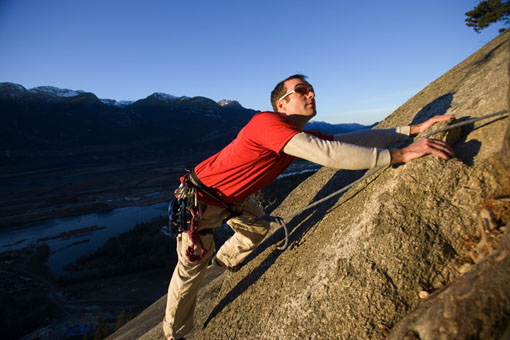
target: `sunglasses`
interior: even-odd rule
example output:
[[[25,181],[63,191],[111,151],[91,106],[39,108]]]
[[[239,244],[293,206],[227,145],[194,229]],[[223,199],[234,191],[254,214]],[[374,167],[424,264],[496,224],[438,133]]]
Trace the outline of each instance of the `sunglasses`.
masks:
[[[314,91],[313,87],[309,85],[299,84],[294,88],[286,93],[280,98],[277,100],[279,101],[283,100],[285,98],[290,95],[290,94],[295,93],[302,95],[306,95],[310,92],[314,92]]]

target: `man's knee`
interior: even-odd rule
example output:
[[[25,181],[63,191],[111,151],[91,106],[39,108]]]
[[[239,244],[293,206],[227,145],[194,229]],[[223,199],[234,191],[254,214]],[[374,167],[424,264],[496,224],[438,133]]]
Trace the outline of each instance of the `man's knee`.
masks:
[[[261,221],[264,223],[259,223],[255,225],[254,226],[253,231],[262,239],[266,236],[269,230],[270,226],[271,225],[267,222],[265,221]]]

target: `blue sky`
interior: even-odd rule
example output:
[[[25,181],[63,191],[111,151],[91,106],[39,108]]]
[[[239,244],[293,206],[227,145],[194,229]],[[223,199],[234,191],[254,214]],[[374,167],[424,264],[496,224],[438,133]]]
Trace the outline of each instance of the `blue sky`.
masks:
[[[270,110],[269,94],[277,82],[291,74],[305,73],[316,89],[318,116],[314,119],[334,123],[372,123],[383,119],[419,91],[495,37],[501,24],[494,25],[479,34],[465,25],[465,12],[474,8],[476,0],[383,1],[217,0],[162,1],[97,0],[0,0],[0,81],[14,82],[29,88],[45,85],[94,92],[98,97],[120,100],[138,100],[158,91],[178,96],[204,96],[217,101],[225,98],[237,100],[245,107],[260,110]]]

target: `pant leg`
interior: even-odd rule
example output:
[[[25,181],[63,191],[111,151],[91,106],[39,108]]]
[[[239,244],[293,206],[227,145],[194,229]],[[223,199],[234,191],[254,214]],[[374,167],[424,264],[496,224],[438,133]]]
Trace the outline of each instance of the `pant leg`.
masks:
[[[198,291],[205,275],[209,260],[214,252],[214,239],[212,233],[200,235],[203,244],[207,251],[203,259],[199,262],[193,263],[188,260],[185,254],[188,247],[191,243],[187,233],[181,233],[177,238],[177,246],[178,262],[174,270],[172,278],[169,285],[165,315],[163,322],[163,330],[165,335],[172,336],[177,339],[190,332],[193,326],[193,314],[196,303]],[[221,223],[228,213],[225,209],[211,205],[209,205],[204,212],[198,226],[198,230],[213,228],[221,226]]]
[[[219,260],[230,267],[234,267],[242,262],[255,248],[264,238],[269,229],[269,223],[263,220],[254,221],[265,214],[260,206],[252,197],[244,201],[242,215],[231,219],[227,223],[235,232],[233,236],[227,240],[224,244],[218,251],[216,255]]]

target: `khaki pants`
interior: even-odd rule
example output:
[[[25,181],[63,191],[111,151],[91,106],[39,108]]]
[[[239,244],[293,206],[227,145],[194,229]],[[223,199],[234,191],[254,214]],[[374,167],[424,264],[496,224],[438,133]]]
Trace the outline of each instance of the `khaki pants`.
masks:
[[[207,269],[208,263],[214,251],[214,240],[211,232],[200,236],[207,252],[201,261],[194,263],[189,262],[185,254],[186,250],[191,243],[187,233],[181,233],[177,238],[177,246],[178,262],[169,285],[166,310],[163,325],[164,334],[178,339],[186,334],[193,328],[193,314],[196,303],[198,291]],[[269,225],[265,220],[260,220],[251,225],[257,218],[263,216],[263,210],[254,199],[249,198],[241,202],[243,213],[239,216],[231,219],[226,223],[236,232],[218,251],[216,255],[218,259],[229,267],[233,267],[241,263],[263,239],[269,230]],[[207,205],[198,226],[199,230],[214,228],[221,226],[223,220],[229,216],[229,212],[225,209],[214,205]]]

